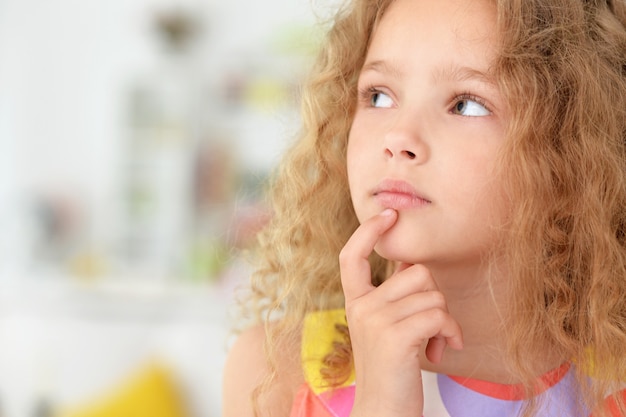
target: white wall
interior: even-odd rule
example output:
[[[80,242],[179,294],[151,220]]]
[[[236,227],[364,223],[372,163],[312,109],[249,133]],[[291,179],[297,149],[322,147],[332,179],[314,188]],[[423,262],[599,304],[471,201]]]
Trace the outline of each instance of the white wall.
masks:
[[[175,300],[183,307],[188,299],[210,302],[220,312],[208,318],[202,314],[190,321],[137,321],[133,314],[110,317],[105,313],[95,322],[79,313],[55,314],[63,306],[82,305],[93,297],[110,298],[109,313],[130,302],[127,297],[114,298],[100,287],[122,282],[116,276],[85,292],[76,290],[82,283],[51,280],[32,271],[31,246],[37,234],[30,215],[30,199],[39,194],[61,192],[80,197],[84,201],[90,242],[109,239],[114,225],[126,131],[126,96],[129,84],[153,70],[159,59],[159,50],[151,35],[150,18],[154,10],[173,5],[190,7],[207,21],[206,37],[198,44],[199,69],[205,81],[215,88],[232,71],[275,71],[283,64],[271,54],[277,35],[296,26],[305,27],[317,21],[313,13],[326,14],[332,1],[316,3],[305,0],[48,0],[0,0],[0,295],[0,405],[5,404],[6,417],[23,417],[35,395],[37,367],[43,351],[49,346],[49,368],[64,366],[69,377],[56,379],[55,394],[59,400],[78,401],[83,394],[92,393],[125,374],[124,363],[134,363],[138,355],[158,351],[165,352],[192,385],[198,417],[218,416],[220,374],[226,325],[221,314],[226,306],[215,302],[215,295],[193,295]],[[269,169],[298,126],[294,110],[284,106],[278,109],[240,109],[231,119],[242,164],[254,170]],[[150,335],[138,349],[135,338],[143,333]],[[51,310],[42,309],[38,302],[46,299]],[[111,343],[111,356],[106,356],[105,341]]]

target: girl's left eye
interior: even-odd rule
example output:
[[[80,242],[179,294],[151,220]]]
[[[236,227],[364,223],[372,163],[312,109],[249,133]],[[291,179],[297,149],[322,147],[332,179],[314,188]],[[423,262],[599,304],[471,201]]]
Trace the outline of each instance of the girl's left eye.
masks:
[[[386,94],[379,91],[372,91],[370,98],[370,103],[372,107],[383,108],[391,108],[393,105],[393,101],[390,96]]]
[[[451,111],[454,114],[471,117],[476,117],[487,116],[491,114],[489,110],[475,98],[461,97],[455,103]]]

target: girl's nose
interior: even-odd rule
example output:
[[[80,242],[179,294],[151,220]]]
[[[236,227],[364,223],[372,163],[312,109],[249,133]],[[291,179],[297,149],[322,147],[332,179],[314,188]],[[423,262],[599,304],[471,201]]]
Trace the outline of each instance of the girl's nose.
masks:
[[[414,123],[396,123],[386,134],[384,140],[384,151],[387,158],[395,160],[399,162],[409,162],[415,164],[422,164],[429,158],[429,150],[420,133]]]
[[[413,151],[406,149],[395,149],[391,147],[387,147],[385,150],[388,157],[393,158],[402,158],[410,160],[414,160],[415,159],[417,155]]]

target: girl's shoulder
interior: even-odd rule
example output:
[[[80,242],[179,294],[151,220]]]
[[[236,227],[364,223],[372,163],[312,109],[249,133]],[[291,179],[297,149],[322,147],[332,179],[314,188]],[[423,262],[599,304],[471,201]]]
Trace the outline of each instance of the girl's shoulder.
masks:
[[[222,417],[250,417],[255,416],[251,401],[243,399],[250,399],[257,388],[273,373],[265,353],[266,330],[264,325],[257,325],[246,330],[239,334],[229,351],[225,365],[223,377]],[[303,380],[300,365],[300,345],[296,344],[280,351],[281,362],[276,364],[276,375],[259,401],[258,406],[259,410],[267,411],[269,415],[287,415],[291,407],[295,394]]]
[[[583,375],[593,383],[594,381],[609,380],[615,382],[608,391],[604,403],[598,408],[605,408],[608,412],[610,417],[626,417],[626,375],[622,375],[618,378],[604,377],[596,371],[595,363],[605,360],[592,352],[594,351],[588,348],[586,351],[586,357],[581,363],[580,369]],[[607,362],[613,365],[616,369],[620,369],[618,364],[613,362]],[[596,417],[601,414],[598,412],[591,414],[591,417]],[[618,358],[617,361],[623,360],[623,358]]]
[[[331,386],[323,379],[321,370],[325,367],[324,359],[341,336],[337,326],[346,326],[345,311],[339,309],[313,312],[308,314],[304,322],[302,333],[301,365],[306,383],[298,393],[291,416],[348,416],[355,393],[354,374],[340,386]],[[514,415],[513,409],[519,411],[527,400],[526,396],[518,397],[524,388],[508,385],[492,384],[481,381],[423,372],[425,396],[428,400],[424,412],[424,416],[439,416]],[[542,385],[547,389],[540,395],[541,415],[580,415],[597,417],[597,413],[588,412],[577,413],[577,383],[575,377],[576,370],[572,363],[565,363],[542,378]],[[605,405],[609,408],[611,417],[626,417],[620,410],[615,400],[609,396]],[[617,394],[626,404],[626,389]],[[570,409],[570,414],[563,414],[565,409]],[[563,399],[568,399],[569,403],[565,404]]]
[[[608,409],[611,417],[626,417],[626,412],[620,408],[618,401],[619,399],[626,407],[626,388],[612,396],[608,398],[605,405]]]

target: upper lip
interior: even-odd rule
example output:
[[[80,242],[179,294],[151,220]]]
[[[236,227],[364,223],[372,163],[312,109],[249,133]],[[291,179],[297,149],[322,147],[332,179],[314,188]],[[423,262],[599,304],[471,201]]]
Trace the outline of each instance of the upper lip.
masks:
[[[373,190],[372,194],[375,195],[382,193],[390,193],[405,194],[414,198],[418,198],[429,203],[432,201],[429,198],[420,192],[419,192],[411,185],[407,182],[402,180],[389,179],[385,179],[378,184]]]

